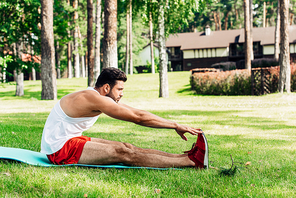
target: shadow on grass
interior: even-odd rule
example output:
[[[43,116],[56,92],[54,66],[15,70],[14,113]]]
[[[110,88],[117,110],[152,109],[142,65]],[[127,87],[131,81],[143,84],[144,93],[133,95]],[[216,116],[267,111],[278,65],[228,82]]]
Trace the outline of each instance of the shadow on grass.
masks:
[[[191,90],[191,86],[192,85],[189,84],[185,85],[183,89],[180,89],[176,92],[180,94],[190,95],[194,95],[194,93],[192,89]]]
[[[282,121],[276,120],[270,118],[266,118],[241,116],[235,115],[247,111],[241,111],[237,110],[231,111],[213,111],[183,110],[179,110],[177,111],[173,110],[168,111],[150,111],[153,113],[170,120],[170,115],[176,116],[180,116],[180,118],[188,116],[188,123],[196,123],[206,125],[214,125],[212,124],[226,126],[241,127],[257,129],[264,130],[289,129],[296,129],[296,126],[286,125]],[[197,116],[208,117],[205,121],[198,120]]]

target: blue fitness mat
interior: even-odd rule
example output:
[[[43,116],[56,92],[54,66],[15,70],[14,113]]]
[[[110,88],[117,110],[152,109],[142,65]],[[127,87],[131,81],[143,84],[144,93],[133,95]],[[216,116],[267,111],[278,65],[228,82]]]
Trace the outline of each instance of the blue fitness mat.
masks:
[[[77,164],[57,165],[52,164],[48,159],[45,154],[42,153],[29,150],[16,148],[2,147],[0,147],[0,159],[5,159],[12,160],[36,166],[49,167],[54,167],[75,166],[85,167],[100,168],[108,168],[129,169],[145,169],[166,170],[171,169],[176,170],[180,170],[182,169],[170,168],[159,168],[145,167],[129,166],[121,164],[111,165],[97,165]]]

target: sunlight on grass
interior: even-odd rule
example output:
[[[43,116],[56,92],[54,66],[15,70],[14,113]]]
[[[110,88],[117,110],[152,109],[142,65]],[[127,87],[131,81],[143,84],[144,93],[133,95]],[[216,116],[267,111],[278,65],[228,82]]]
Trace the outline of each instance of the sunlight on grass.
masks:
[[[0,184],[0,194],[5,197],[83,197],[84,193],[91,197],[296,197],[296,132],[296,94],[273,94],[262,96],[211,96],[195,95],[190,89],[189,80],[190,72],[169,72],[169,98],[158,98],[159,86],[158,74],[146,74],[128,75],[128,80],[125,84],[123,102],[131,106],[149,111],[159,116],[187,125],[203,129],[207,137],[210,150],[210,165],[218,168],[223,167],[230,168],[231,164],[230,154],[241,171],[232,177],[221,177],[214,168],[207,171],[198,171],[194,169],[185,169],[181,171],[120,170],[114,169],[62,168],[48,168],[34,167],[22,164],[0,161]],[[41,100],[41,81],[24,81],[25,95],[21,97],[15,97],[15,84],[0,84],[0,146],[12,147],[40,151],[40,142],[43,126],[50,111],[57,101],[47,101]],[[173,130],[145,128],[131,123],[115,120],[102,114],[93,127],[83,133],[88,136],[131,143],[137,146],[162,150],[167,152],[180,153],[191,148],[192,143],[196,141],[196,136],[187,135],[188,141],[183,141]],[[57,79],[58,93],[58,99],[69,93],[87,88],[87,79],[83,78]],[[160,194],[155,193],[154,189],[160,189]],[[252,165],[244,166],[249,161]]]

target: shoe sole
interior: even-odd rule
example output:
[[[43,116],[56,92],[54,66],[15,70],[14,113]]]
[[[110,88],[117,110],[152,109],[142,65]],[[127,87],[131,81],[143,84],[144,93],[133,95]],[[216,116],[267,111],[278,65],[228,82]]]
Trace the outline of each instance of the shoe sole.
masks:
[[[209,157],[208,144],[207,140],[203,132],[202,135],[205,145],[205,149],[204,164],[204,169],[208,169],[209,167]]]

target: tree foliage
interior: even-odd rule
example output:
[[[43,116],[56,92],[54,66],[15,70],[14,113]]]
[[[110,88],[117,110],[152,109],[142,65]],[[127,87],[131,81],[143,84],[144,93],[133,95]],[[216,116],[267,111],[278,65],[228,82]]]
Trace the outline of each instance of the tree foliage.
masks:
[[[3,57],[7,54],[11,55],[13,60],[7,64],[7,72],[11,77],[14,69],[28,70],[30,71],[32,67],[36,67],[37,70],[39,65],[31,62],[23,62],[22,59],[13,53],[13,44],[18,43],[24,43],[23,52],[29,54],[40,54],[40,31],[37,24],[40,24],[40,15],[37,10],[40,9],[40,1],[36,0],[10,0],[12,1],[0,2],[0,7],[0,56]]]

